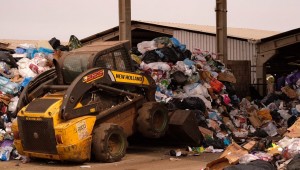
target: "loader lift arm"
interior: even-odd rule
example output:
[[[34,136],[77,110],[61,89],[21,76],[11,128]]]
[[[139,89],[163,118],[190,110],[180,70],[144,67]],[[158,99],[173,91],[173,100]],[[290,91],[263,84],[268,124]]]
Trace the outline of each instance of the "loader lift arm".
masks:
[[[146,100],[150,101],[154,101],[154,95],[156,87],[155,83],[152,78],[147,75],[127,72],[122,72],[108,69],[100,68],[94,68],[86,71],[79,75],[71,84],[65,93],[61,107],[60,111],[61,115],[64,120],[68,120],[85,115],[96,113],[102,111],[101,105],[101,101],[91,103],[79,108],[75,108],[78,102],[82,97],[86,93],[92,89],[101,90],[111,92],[120,96],[126,96],[130,97],[130,100],[137,100],[145,97],[143,96],[122,90],[118,88],[110,87],[116,84],[119,85],[124,84],[128,84],[133,85],[138,88],[145,90],[145,94]]]

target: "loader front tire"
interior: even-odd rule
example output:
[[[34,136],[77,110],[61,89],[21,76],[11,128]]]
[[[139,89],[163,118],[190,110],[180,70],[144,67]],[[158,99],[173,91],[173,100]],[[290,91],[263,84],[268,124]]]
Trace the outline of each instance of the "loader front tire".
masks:
[[[143,104],[143,105],[138,111],[138,116],[137,120],[138,130],[144,137],[153,138],[159,138],[163,136],[167,130],[169,118],[168,117],[168,111],[166,107],[159,103],[155,102],[147,102]]]
[[[94,129],[93,133],[92,146],[92,150],[94,157],[96,161],[107,162],[115,162],[119,161],[125,156],[127,147],[127,139],[126,135],[121,127],[115,124],[111,123],[103,123],[98,127]]]

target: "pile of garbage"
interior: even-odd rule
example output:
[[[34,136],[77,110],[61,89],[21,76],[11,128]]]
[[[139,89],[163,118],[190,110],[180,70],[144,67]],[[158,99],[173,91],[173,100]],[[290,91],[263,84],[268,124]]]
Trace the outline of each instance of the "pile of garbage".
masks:
[[[191,52],[175,38],[159,37],[149,41],[145,41],[137,44],[137,48],[132,48],[131,52],[131,56],[136,65],[137,69],[147,74],[151,75],[156,82],[157,86],[155,97],[157,102],[165,102],[170,111],[179,109],[184,110],[192,110],[196,117],[199,130],[204,138],[201,146],[195,147],[189,147],[188,152],[198,153],[207,152],[224,152],[219,159],[208,164],[207,167],[212,169],[216,167],[230,169],[254,168],[265,167],[265,169],[285,168],[291,166],[295,166],[296,160],[290,161],[293,159],[299,159],[300,155],[300,143],[297,143],[300,139],[299,133],[300,123],[297,119],[300,112],[300,71],[296,71],[288,75],[280,91],[275,91],[260,99],[247,97],[240,100],[236,94],[234,83],[236,83],[236,79],[230,70],[226,68],[225,64],[217,60],[217,56],[213,53],[196,49]],[[173,150],[169,155],[176,156],[180,156],[180,151],[176,152]]]
[[[72,35],[69,42],[68,46],[61,45],[59,40],[53,37],[51,40],[36,44],[19,44],[16,49],[0,48],[0,161],[6,161],[11,159],[21,159],[21,155],[19,155],[14,147],[13,142],[13,133],[11,129],[12,121],[17,116],[15,112],[21,91],[25,88],[32,79],[38,75],[48,70],[53,67],[53,58],[58,56],[55,50],[66,51],[81,47],[81,44],[76,37]]]

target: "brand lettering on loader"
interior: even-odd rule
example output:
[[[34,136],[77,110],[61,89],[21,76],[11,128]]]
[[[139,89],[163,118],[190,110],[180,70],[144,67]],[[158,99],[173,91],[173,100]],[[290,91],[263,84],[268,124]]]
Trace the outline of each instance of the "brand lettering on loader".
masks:
[[[92,73],[86,76],[84,76],[82,81],[86,83],[89,83],[93,81],[103,77],[104,75],[104,70],[99,70],[99,71]]]

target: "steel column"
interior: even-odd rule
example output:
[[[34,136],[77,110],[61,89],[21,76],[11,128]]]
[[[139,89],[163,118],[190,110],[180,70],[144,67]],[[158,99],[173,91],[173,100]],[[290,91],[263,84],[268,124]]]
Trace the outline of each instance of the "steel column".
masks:
[[[130,42],[130,47],[132,42],[131,37],[131,0],[119,0],[119,40],[129,40]]]
[[[216,0],[216,10],[215,8],[216,14],[216,35],[217,45],[216,50],[217,48],[217,54],[219,58],[222,62],[226,64],[227,62],[227,0]]]

